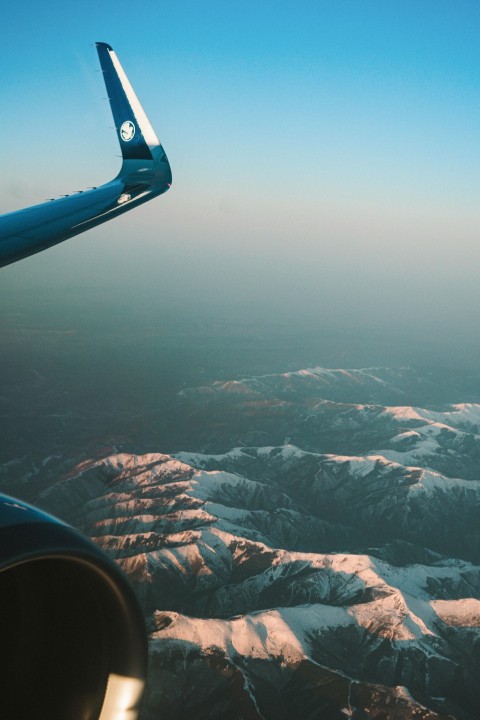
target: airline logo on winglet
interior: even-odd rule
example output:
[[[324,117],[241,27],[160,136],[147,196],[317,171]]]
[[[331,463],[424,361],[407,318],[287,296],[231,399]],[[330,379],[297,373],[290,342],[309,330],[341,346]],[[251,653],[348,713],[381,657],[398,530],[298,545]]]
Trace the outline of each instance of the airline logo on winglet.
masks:
[[[120,135],[123,141],[128,142],[132,140],[135,134],[135,126],[129,119],[121,125],[120,130]]]

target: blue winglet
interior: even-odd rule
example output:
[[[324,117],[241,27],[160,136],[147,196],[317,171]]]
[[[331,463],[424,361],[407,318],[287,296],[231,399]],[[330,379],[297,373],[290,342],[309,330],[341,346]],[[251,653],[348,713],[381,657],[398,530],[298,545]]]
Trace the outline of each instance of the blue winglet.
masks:
[[[152,159],[152,149],[160,147],[160,143],[115,53],[110,45],[97,41],[96,46],[112,111],[118,138],[124,160],[131,160]]]

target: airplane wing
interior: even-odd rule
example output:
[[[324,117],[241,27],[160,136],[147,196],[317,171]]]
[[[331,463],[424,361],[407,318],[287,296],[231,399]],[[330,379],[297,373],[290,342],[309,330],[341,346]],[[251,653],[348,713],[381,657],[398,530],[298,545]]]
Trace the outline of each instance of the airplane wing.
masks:
[[[109,44],[98,42],[96,46],[107,90],[123,160],[119,174],[111,181],[101,186],[0,216],[0,267],[14,262],[48,248],[125,212],[167,191],[172,183],[171,169],[165,153],[114,51]]]

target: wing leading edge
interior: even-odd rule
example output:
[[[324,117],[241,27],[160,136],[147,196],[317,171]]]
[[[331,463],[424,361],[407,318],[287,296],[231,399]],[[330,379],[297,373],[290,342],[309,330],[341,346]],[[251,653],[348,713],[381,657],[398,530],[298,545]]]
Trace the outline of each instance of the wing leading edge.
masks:
[[[119,174],[111,181],[99,187],[0,216],[0,267],[9,264],[59,243],[123,213],[167,191],[172,183],[171,169],[165,153],[114,51],[108,44],[99,42],[96,46],[107,90],[123,160]]]

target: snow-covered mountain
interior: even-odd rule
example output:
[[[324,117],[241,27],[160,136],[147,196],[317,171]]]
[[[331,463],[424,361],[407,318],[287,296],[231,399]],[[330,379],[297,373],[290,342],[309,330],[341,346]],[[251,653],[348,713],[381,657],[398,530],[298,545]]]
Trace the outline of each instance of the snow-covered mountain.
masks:
[[[26,496],[88,534],[118,561],[130,578],[143,605],[151,635],[151,676],[143,719],[174,718],[339,720],[345,718],[478,720],[480,702],[480,404],[464,402],[445,403],[445,388],[437,389],[431,377],[406,369],[329,370],[317,368],[216,382],[179,393],[175,421],[183,420],[190,442],[167,453],[106,452],[102,458],[47,457],[24,477]],[[435,402],[407,404],[412,399],[424,399],[430,394]]]

